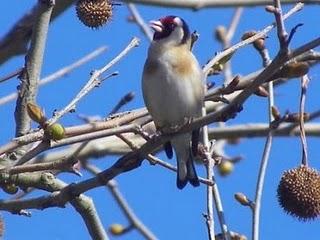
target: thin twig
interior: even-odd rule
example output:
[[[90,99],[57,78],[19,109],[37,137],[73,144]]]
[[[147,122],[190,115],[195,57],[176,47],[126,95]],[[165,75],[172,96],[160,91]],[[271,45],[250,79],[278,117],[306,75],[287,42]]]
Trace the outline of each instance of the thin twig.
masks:
[[[249,86],[255,79],[263,70],[264,68],[239,78],[239,83],[231,89],[229,87],[227,90],[225,85],[220,86],[210,89],[206,95],[206,100],[209,100],[221,95],[226,95],[234,93],[235,91],[242,90]],[[312,67],[319,63],[320,55],[319,53],[312,50],[309,51],[304,53],[288,61],[286,64],[293,61],[300,62],[305,62],[310,66],[308,67]],[[278,86],[290,80],[297,79],[295,78],[288,78],[284,76],[281,76],[281,69],[280,72],[278,72],[270,78],[265,80],[265,84],[264,84],[267,88],[267,82],[272,81],[274,82],[274,86]],[[269,56],[266,57],[270,58]]]
[[[272,0],[192,0],[182,1],[162,0],[119,0],[127,3],[129,2],[139,4],[151,5],[165,7],[184,8],[188,8],[196,10],[199,10],[203,8],[208,8],[229,7],[238,7],[240,6],[255,7],[259,5],[266,5],[274,3]],[[319,4],[320,2],[319,0],[300,0],[307,4]],[[284,4],[292,4],[298,2],[295,0],[282,0],[281,2]]]
[[[271,130],[268,134],[265,144],[263,153],[260,165],[255,194],[255,198],[252,210],[252,240],[259,240],[260,222],[261,204],[265,178],[267,167],[269,160],[272,145],[273,137],[273,131]],[[275,16],[277,24],[277,30],[281,47],[288,47],[287,45],[283,46],[282,45],[284,42],[281,41],[286,41],[284,33],[284,25],[278,26],[282,23],[283,24],[280,2],[275,4],[281,16],[275,13]],[[269,81],[268,86],[268,90],[269,94],[268,99],[268,106],[269,126],[271,123],[274,119],[272,112],[272,108],[274,107],[274,98],[273,83]],[[261,53],[262,58],[264,66],[268,66],[270,62],[268,51],[265,47]],[[284,49],[280,48],[279,53],[283,51],[286,53],[288,52]],[[277,2],[277,0],[274,1]]]
[[[78,161],[77,158],[81,151],[86,146],[87,142],[85,142],[80,145],[73,153],[69,154],[68,153],[69,157],[64,156],[62,159],[55,160],[55,161],[39,163],[30,164],[13,166],[14,167],[10,167],[7,169],[0,169],[0,173],[5,172],[9,174],[15,174],[29,172],[43,171],[50,170],[57,170],[66,171],[64,170],[70,171],[73,165]]]
[[[232,19],[229,26],[227,30],[226,37],[226,42],[228,42],[229,46],[225,46],[228,47],[230,46],[230,43],[233,37],[240,20],[243,11],[243,7],[237,7],[234,12]]]
[[[260,216],[260,212],[262,195],[264,184],[265,176],[271,149],[272,145],[273,135],[273,131],[269,131],[265,144],[263,153],[260,166],[258,178],[257,182],[255,198],[253,211],[252,232],[252,239],[254,240],[258,240],[259,238]],[[271,81],[268,85],[269,85],[269,99],[268,103],[269,109],[269,122],[270,124],[273,120],[272,112],[271,107],[274,106],[274,100],[273,85]]]
[[[49,125],[54,123],[59,120],[62,116],[71,110],[75,108],[76,104],[86,95],[96,86],[100,83],[100,79],[102,74],[104,73],[115,64],[128,54],[128,52],[139,45],[139,39],[135,37],[134,37],[123,51],[106,65],[100,69],[93,72],[89,80],[76,96],[65,108],[60,111],[56,112],[56,113],[53,118],[49,119],[48,122]]]
[[[223,49],[226,49],[230,47],[231,45],[231,41],[238,25],[243,11],[243,9],[242,7],[238,7],[234,12],[231,22],[228,28],[224,38],[221,40],[223,40],[222,45],[223,43]],[[231,60],[224,64],[223,71],[225,79],[224,82],[225,85],[229,83],[232,79],[232,73],[231,64]]]
[[[100,131],[97,131],[77,136],[66,138],[61,140],[57,142],[52,141],[50,142],[46,141],[39,143],[36,147],[29,151],[19,159],[15,165],[20,165],[25,163],[41,153],[47,150],[76,143],[89,141],[92,140],[121,133],[125,133],[132,132],[136,128],[136,124],[131,124],[123,126],[122,126],[115,128],[108,129]]]
[[[280,0],[274,0],[274,7],[275,5],[274,13],[276,21],[277,31],[277,33],[280,45],[280,50],[286,52],[287,54],[288,50],[288,44],[287,40],[288,34],[285,28],[283,15],[282,14],[282,10]]]
[[[147,154],[146,158],[152,165],[157,164],[172,171],[177,172],[177,167],[174,166],[158,158],[151,154]],[[137,150],[138,148],[138,146],[132,141],[126,137],[122,134],[118,134],[117,137],[121,139],[123,141],[133,150]],[[212,180],[199,177],[199,181],[204,184],[213,186],[213,182]]]
[[[301,87],[300,106],[300,111],[299,109],[300,119],[299,124],[301,135],[300,134],[301,139],[302,151],[302,164],[307,166],[308,164],[307,142],[306,139],[305,126],[304,121],[305,105],[306,93],[309,80],[308,76],[306,75],[304,75],[301,79]]]
[[[215,238],[214,224],[213,201],[213,186],[208,185],[206,191],[207,208],[207,212],[205,215],[206,224],[208,233],[208,239],[210,240],[214,240]],[[209,180],[213,180],[213,174],[214,161],[212,157],[212,154],[210,150],[211,148],[208,135],[208,126],[204,126],[202,129],[203,133],[203,142],[205,149],[206,165],[207,179]],[[202,107],[202,116],[206,116],[206,111],[205,107]]]
[[[216,128],[209,128],[209,135],[210,139],[215,138],[216,140],[223,139],[228,139],[249,138],[266,137],[270,131],[270,126],[266,123],[250,123],[246,124],[241,124],[235,125]],[[297,129],[296,124],[283,123],[278,128],[273,130],[274,137],[300,137],[300,131],[298,127]],[[318,137],[320,136],[320,124],[316,123],[309,123],[305,125],[305,131],[307,136],[311,136]],[[295,129],[290,129],[292,125]]]
[[[23,200],[25,199],[11,200],[5,200],[1,201],[0,208],[1,210],[8,211],[12,213],[18,213],[22,210],[27,209],[37,209],[42,210],[51,206],[63,207],[64,206],[59,199],[55,200],[53,196],[57,196],[60,190],[68,185],[64,182],[55,178],[53,174],[49,173],[29,173],[25,174],[21,174],[11,175],[6,174],[2,175],[1,181],[6,182],[11,182],[18,186],[25,188],[30,188],[30,187],[44,190],[52,193],[51,194],[39,197]],[[92,239],[98,239],[107,240],[109,239],[93,203],[92,199],[82,194],[75,198],[70,201],[71,204],[82,217],[85,223],[90,235]],[[53,200],[53,202],[49,201]]]
[[[203,67],[203,71],[206,75],[209,73],[210,69],[214,64],[218,62],[223,58],[231,54],[238,49],[253,42],[258,39],[265,36],[270,31],[275,27],[276,27],[276,23],[273,23],[259,32],[253,36],[234,45],[228,49],[220,53],[213,58]],[[283,20],[287,19],[289,17],[293,14],[299,11],[303,8],[303,4],[302,3],[298,3],[287,13],[283,16]]]
[[[109,116],[114,114],[118,112],[122,107],[132,101],[135,96],[135,93],[134,92],[130,92],[126,94],[119,100],[119,101],[114,108],[110,111]]]
[[[214,184],[213,187],[213,195],[217,213],[222,234],[224,240],[232,240],[231,232],[229,231],[225,218],[224,210],[223,209],[222,202],[217,184]]]
[[[150,28],[145,22],[141,16],[138,10],[134,4],[132,3],[128,3],[128,8],[132,15],[133,19],[135,22],[140,28],[150,42],[151,42],[153,38],[153,34]]]
[[[101,46],[85,56],[73,63],[60,69],[53,73],[45,77],[39,81],[39,87],[40,87],[51,82],[60,78],[68,74],[74,70],[82,65],[83,65],[95,58],[101,54],[106,51],[107,47],[105,46]],[[0,98],[0,105],[2,105],[12,101],[17,98],[18,94],[16,93],[12,93],[8,95]]]
[[[21,74],[21,73],[23,69],[24,68],[19,68],[17,69],[9,74],[8,74],[5,76],[0,78],[0,83],[2,83],[15,77]]]
[[[206,150],[205,153],[206,159],[207,179],[215,182],[213,186],[207,186],[207,214],[205,215],[208,232],[209,239],[215,239],[214,227],[213,202],[214,200],[217,213],[221,230],[224,240],[230,240],[230,233],[227,226],[224,215],[221,198],[219,192],[217,184],[214,180],[214,174],[213,169],[215,161],[212,157],[213,145],[211,146],[209,139],[208,130],[208,126],[204,126],[202,130],[203,132],[203,143]],[[204,107],[202,108],[203,116],[206,115],[206,111]]]
[[[75,136],[93,132],[103,130],[114,128],[119,126],[127,124],[137,119],[147,116],[148,112],[144,109],[138,109],[138,110],[130,112],[119,114],[119,116],[115,116],[102,122],[98,122],[87,124],[70,127],[65,128],[65,132],[66,136]],[[0,155],[6,152],[9,152],[20,146],[26,145],[33,142],[41,141],[45,140],[46,137],[43,130],[38,130],[38,131],[28,134],[18,138],[13,139],[12,141],[0,147]]]

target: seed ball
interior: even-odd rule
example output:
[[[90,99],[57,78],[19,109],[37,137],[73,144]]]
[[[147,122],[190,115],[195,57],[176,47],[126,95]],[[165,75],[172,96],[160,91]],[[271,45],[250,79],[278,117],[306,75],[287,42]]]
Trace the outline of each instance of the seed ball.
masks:
[[[317,170],[304,165],[302,165],[297,168],[292,169],[285,171],[281,178],[277,191],[278,200],[281,207],[289,214],[303,221],[311,220],[319,216],[320,212],[320,176]]]
[[[111,19],[113,11],[113,6],[111,1],[107,0],[79,0],[76,4],[76,12],[79,19],[83,24],[91,28],[98,28],[102,26],[108,22]]]

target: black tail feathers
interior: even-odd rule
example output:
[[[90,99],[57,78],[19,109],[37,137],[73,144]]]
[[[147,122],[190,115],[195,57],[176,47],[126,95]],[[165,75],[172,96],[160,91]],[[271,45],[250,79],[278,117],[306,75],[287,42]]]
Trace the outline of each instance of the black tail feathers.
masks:
[[[190,148],[190,153],[188,159],[186,160],[178,160],[178,164],[177,179],[176,183],[178,188],[181,189],[183,189],[189,181],[194,187],[196,187],[200,185],[200,184],[195,168],[193,160],[193,157]],[[186,171],[186,175],[185,173]]]

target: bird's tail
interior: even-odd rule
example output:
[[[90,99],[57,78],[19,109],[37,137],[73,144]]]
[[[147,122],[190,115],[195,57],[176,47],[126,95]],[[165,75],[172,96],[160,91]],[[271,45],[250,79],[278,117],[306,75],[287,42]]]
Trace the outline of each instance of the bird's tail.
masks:
[[[171,142],[174,149],[175,149],[177,161],[177,187],[180,189],[184,188],[187,183],[188,182],[189,182],[194,186],[198,186],[200,185],[193,161],[193,156],[191,146],[191,135],[190,133],[186,133],[177,136],[172,139]]]

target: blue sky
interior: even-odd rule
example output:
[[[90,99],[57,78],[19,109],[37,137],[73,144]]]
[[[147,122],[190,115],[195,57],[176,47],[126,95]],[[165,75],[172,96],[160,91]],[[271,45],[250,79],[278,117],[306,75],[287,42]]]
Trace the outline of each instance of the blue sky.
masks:
[[[115,7],[113,20],[103,28],[93,31],[80,23],[72,6],[50,26],[42,73],[45,76],[70,63],[102,45],[108,46],[107,52],[98,58],[63,78],[39,89],[38,102],[49,116],[54,109],[62,109],[88,80],[90,71],[101,67],[123,49],[133,36],[141,38],[141,45],[132,51],[109,72],[119,71],[120,75],[104,82],[99,88],[93,90],[77,107],[77,113],[103,116],[112,109],[117,102],[126,92],[134,91],[137,97],[122,110],[127,110],[144,107],[140,87],[140,78],[149,42],[135,24],[127,22],[128,11],[125,5]],[[182,192],[175,187],[175,174],[158,166],[152,166],[145,162],[140,168],[117,177],[121,190],[136,213],[147,226],[161,239],[207,239],[205,222],[202,213],[206,211],[205,187],[193,188],[188,186]],[[276,138],[273,144],[266,179],[261,216],[261,240],[274,239],[303,239],[318,240],[319,220],[303,223],[286,215],[278,205],[276,197],[277,184],[283,171],[299,165],[301,156],[299,138]],[[233,173],[225,178],[217,177],[217,182],[220,190],[229,228],[250,237],[251,231],[251,211],[234,201],[233,194],[240,191],[245,193],[249,198],[253,199],[260,160],[265,139],[243,139],[239,145],[226,146],[227,153],[232,156],[241,155],[245,159],[237,164]],[[6,223],[4,239],[41,239],[45,236],[47,240],[64,239],[90,239],[87,231],[78,214],[69,205],[64,209],[53,208],[42,211],[33,210],[31,218],[2,213]],[[222,47],[213,39],[213,29],[219,25],[228,25],[233,13],[233,9],[206,9],[196,12],[189,10],[184,10],[137,6],[145,20],[156,19],[164,15],[179,15],[189,23],[190,29],[200,32],[200,38],[196,44],[194,52],[202,65]],[[289,30],[298,23],[305,23],[295,35],[291,47],[296,47],[318,36],[320,31],[317,27],[319,6],[306,7],[287,21],[286,25]],[[127,221],[107,190],[99,188],[85,193],[94,200],[105,227],[116,222],[126,225]],[[263,7],[245,9],[232,43],[238,42],[245,31],[254,29],[258,30],[273,22],[273,16],[265,12]],[[0,18],[0,36],[4,35],[18,18],[34,5],[36,1],[7,0],[0,3],[2,11]],[[254,96],[244,106],[244,110],[233,120],[226,124],[263,122],[267,120],[267,100]],[[275,102],[282,113],[288,110],[297,112],[300,90],[299,80],[292,80],[287,85],[277,88],[275,92]],[[261,68],[261,60],[251,46],[239,50],[232,59],[233,72],[244,75]],[[4,144],[14,136],[14,118],[13,114],[15,102],[0,106],[1,125],[0,136],[0,144]],[[307,111],[319,110],[319,66],[310,71],[311,80],[307,97]],[[320,153],[318,149],[319,138],[308,138],[310,165],[319,169]],[[23,65],[24,56],[18,56],[2,65],[0,69],[0,76],[7,74]],[[17,78],[1,84],[0,98],[16,90]],[[269,36],[267,43],[271,56],[276,54],[278,46],[275,30]],[[116,160],[118,156],[109,156],[95,161],[103,170]],[[67,126],[81,123],[74,114],[69,114],[60,121]],[[69,182],[81,181],[89,177],[87,173],[81,178],[63,174],[62,179]],[[143,239],[138,233],[134,231],[125,235],[120,239]],[[220,85],[221,77],[217,76],[209,79]],[[204,176],[204,166],[197,166],[199,175]],[[162,159],[166,160],[165,154],[158,154]],[[0,198],[9,198],[1,192]],[[44,193],[39,191],[34,197]],[[216,231],[220,230],[216,222]]]

